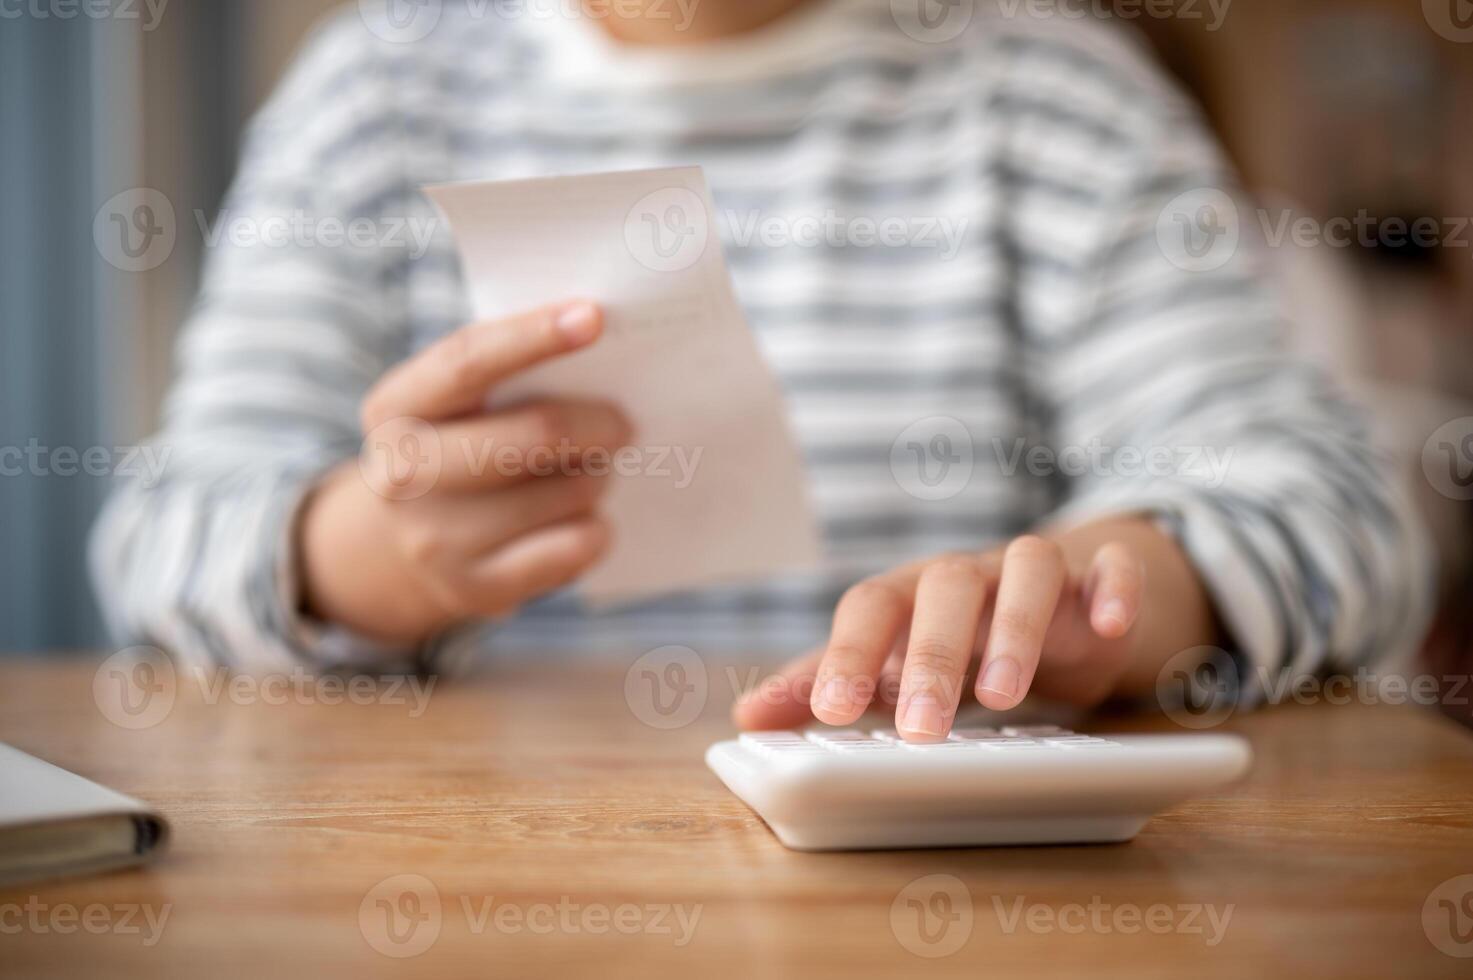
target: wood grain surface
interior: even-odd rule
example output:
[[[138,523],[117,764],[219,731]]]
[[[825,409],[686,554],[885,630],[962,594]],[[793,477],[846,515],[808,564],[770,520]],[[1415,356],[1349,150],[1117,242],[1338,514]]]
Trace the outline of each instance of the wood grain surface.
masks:
[[[161,807],[173,823],[173,847],[150,869],[0,889],[0,977],[699,977],[1123,976],[1473,977],[1473,893],[1473,858],[1473,734],[1418,706],[1283,706],[1229,719],[1224,726],[1252,740],[1258,764],[1242,785],[1162,814],[1128,845],[829,854],[791,853],[704,768],[704,747],[730,733],[725,713],[738,672],[710,666],[698,718],[672,729],[624,682],[632,656],[619,665],[498,667],[424,691],[364,681],[355,692],[283,675],[264,687],[179,676],[166,687],[167,712],[121,716],[101,659],[16,660],[0,668],[0,739]],[[1080,726],[1105,730],[1178,730],[1165,718],[1105,718]]]

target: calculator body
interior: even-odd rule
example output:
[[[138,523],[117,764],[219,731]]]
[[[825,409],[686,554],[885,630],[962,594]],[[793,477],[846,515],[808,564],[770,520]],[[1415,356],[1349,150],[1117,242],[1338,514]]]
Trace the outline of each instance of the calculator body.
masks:
[[[1152,815],[1187,798],[1233,783],[1250,769],[1253,754],[1245,739],[1224,734],[1086,736],[1051,726],[959,730],[941,743],[910,745],[888,730],[752,733],[711,746],[705,759],[717,776],[767,823],[783,844],[798,851],[1119,842],[1133,838]]]

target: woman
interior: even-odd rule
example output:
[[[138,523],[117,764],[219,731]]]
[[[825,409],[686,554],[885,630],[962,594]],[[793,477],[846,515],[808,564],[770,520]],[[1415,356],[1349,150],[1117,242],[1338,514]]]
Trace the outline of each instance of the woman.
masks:
[[[398,416],[424,418],[445,436],[516,446],[616,447],[631,436],[615,405],[568,401],[485,410],[487,389],[535,363],[598,341],[602,318],[574,281],[546,307],[502,322],[466,324],[464,288],[443,228],[422,256],[387,241],[339,247],[227,245],[212,255],[161,435],[175,466],[160,486],[120,485],[95,534],[96,577],[120,634],[252,669],[303,658],[322,666],[437,655],[468,620],[498,619],[481,641],[496,650],[685,644],[701,649],[820,644],[770,687],[737,707],[742,725],[850,724],[881,691],[907,739],[944,738],[965,695],[1006,710],[1032,691],[1082,704],[1149,691],[1166,665],[1191,667],[1217,646],[1232,654],[1247,698],[1282,676],[1350,666],[1414,645],[1425,621],[1428,569],[1421,538],[1345,402],[1279,352],[1280,305],[1234,234],[1230,176],[1195,111],[1129,38],[1106,25],[926,0],[641,0],[607,5],[534,2],[408,7],[409,19],[347,13],[323,28],[253,128],[227,213],[259,222],[300,215],[386,228],[435,218],[418,188],[424,183],[702,163],[712,184],[739,297],[788,394],[830,557],[816,574],[679,597],[614,614],[586,614],[562,589],[598,560],[608,536],[596,513],[606,482],[575,472],[509,481],[495,472],[448,474],[424,497],[395,502],[373,492],[354,458],[362,433]],[[839,235],[809,245],[731,233],[742,215],[904,222],[916,234],[878,245]],[[889,465],[902,432],[921,466],[972,463],[961,484],[934,494]],[[924,228],[964,229],[945,247]]]

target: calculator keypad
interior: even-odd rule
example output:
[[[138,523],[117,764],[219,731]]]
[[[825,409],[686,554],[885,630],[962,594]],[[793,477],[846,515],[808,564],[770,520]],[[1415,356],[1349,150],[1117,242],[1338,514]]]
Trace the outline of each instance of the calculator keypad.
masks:
[[[740,736],[741,743],[770,757],[821,756],[832,754],[851,756],[905,753],[989,754],[1008,753],[1027,754],[1076,750],[1080,748],[1119,748],[1121,743],[1099,737],[1075,733],[1057,726],[1037,725],[1033,726],[1003,726],[999,728],[966,728],[954,730],[945,741],[934,743],[907,743],[892,730],[861,731],[856,729],[815,731],[800,733],[791,731],[747,733]]]

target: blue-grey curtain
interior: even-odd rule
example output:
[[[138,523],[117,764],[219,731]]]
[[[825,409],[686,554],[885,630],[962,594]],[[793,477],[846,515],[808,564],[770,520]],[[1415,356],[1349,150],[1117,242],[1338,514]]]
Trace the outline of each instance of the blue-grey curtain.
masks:
[[[86,574],[86,537],[110,478],[84,473],[72,456],[100,446],[116,464],[116,448],[136,438],[152,420],[129,418],[119,400],[138,391],[136,306],[114,291],[136,290],[138,282],[104,263],[93,242],[93,222],[101,203],[141,178],[127,171],[147,137],[140,37],[137,26],[122,21],[23,14],[0,21],[0,654],[96,648],[106,640]],[[229,174],[238,121],[238,29],[249,25],[246,0],[218,0],[207,4],[168,4],[170,46],[149,70],[177,95],[178,110],[149,124],[179,128],[181,137],[168,143],[186,147],[191,199],[176,202],[181,214],[215,206]],[[170,261],[193,262],[191,245],[184,242]],[[182,219],[181,237],[195,225]]]
[[[105,489],[101,478],[56,475],[55,450],[63,446],[80,450],[106,442],[99,398],[102,366],[98,355],[97,304],[93,282],[97,257],[92,245],[93,61],[90,32],[71,21],[23,17],[6,20],[0,32],[0,593],[0,651],[37,650],[95,644],[101,634],[83,571],[86,527]]]

